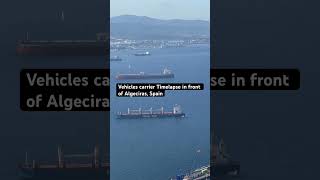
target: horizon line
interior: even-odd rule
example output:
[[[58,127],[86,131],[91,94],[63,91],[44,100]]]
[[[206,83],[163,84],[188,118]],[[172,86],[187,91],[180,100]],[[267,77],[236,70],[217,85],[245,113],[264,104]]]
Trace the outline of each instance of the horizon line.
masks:
[[[162,18],[154,17],[143,15],[126,14],[125,14],[121,14],[123,15],[110,16],[110,18],[118,17],[123,16],[131,16],[144,17],[160,20],[182,20],[197,21],[205,21],[210,22],[210,19],[206,20],[202,19],[195,19],[197,18],[193,19],[189,19],[175,18],[169,18],[171,19],[167,18]]]

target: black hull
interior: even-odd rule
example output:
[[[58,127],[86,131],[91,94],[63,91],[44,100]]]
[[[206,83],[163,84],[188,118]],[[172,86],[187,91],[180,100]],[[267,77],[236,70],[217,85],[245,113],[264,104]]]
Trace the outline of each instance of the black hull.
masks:
[[[120,119],[135,119],[152,118],[181,118],[185,117],[185,113],[180,113],[176,114],[127,114],[117,115],[117,118]]]

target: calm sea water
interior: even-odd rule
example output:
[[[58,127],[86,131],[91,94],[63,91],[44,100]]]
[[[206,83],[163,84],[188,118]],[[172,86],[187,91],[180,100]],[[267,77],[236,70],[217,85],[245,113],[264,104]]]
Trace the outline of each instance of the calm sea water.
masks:
[[[111,180],[117,180],[127,179],[138,180],[163,180],[197,167],[209,164],[210,154],[209,136],[210,134],[210,100],[209,81],[210,53],[209,46],[205,46],[178,48],[148,50],[153,55],[142,57],[136,57],[132,55],[135,51],[120,51],[111,54],[114,55],[119,55],[124,61],[111,63],[111,124]],[[160,73],[163,68],[169,68],[174,72],[175,78],[171,80],[161,80],[125,81],[128,82],[149,82],[204,83],[206,89],[202,91],[167,91],[166,97],[136,97],[132,98],[120,97],[116,97],[115,90],[115,86],[117,82],[114,77],[119,73],[137,72],[156,73]],[[147,109],[151,107],[155,109],[163,106],[167,111],[171,111],[174,104],[180,104],[187,117],[182,119],[176,119],[172,118],[166,119],[121,120],[114,118],[117,111],[126,112],[127,108],[137,109],[141,107]]]

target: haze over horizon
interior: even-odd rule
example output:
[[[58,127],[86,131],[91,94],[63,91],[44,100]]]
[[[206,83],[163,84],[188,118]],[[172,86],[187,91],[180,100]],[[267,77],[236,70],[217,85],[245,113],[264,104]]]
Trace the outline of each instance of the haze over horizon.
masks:
[[[151,18],[144,16],[138,16],[126,15],[124,16],[117,16],[110,19],[111,24],[110,28],[110,32],[111,36],[119,38],[140,39],[172,39],[181,39],[199,37],[210,37],[210,22],[202,20],[181,20],[177,19],[171,20],[164,20]],[[130,29],[130,31],[127,30]]]
[[[176,19],[187,20],[203,20],[210,21],[210,0],[191,0],[186,3],[185,0],[156,0],[152,1],[148,0],[139,0],[139,3],[135,2],[131,0],[112,0],[110,3],[110,11],[111,17],[114,17],[123,15],[127,15],[146,16],[152,18],[166,20]]]
[[[178,20],[193,21],[205,21],[210,22],[210,19],[206,20],[198,19],[183,19],[179,18],[165,19],[154,17],[147,16],[141,15],[128,14],[124,14],[122,15],[112,16],[110,17],[111,19],[114,18],[127,16],[138,17],[143,17],[152,19],[161,20],[165,20],[163,21],[170,20]]]

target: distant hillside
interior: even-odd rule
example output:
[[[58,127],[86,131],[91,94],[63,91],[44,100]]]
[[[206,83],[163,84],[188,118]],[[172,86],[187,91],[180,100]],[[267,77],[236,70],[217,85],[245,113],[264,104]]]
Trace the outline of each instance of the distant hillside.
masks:
[[[196,20],[181,20],[177,19],[169,20],[163,20],[142,16],[127,15],[124,15],[111,18],[111,36],[117,38],[142,39],[175,39],[188,38],[194,36],[209,36],[209,32],[210,24],[208,21]]]

